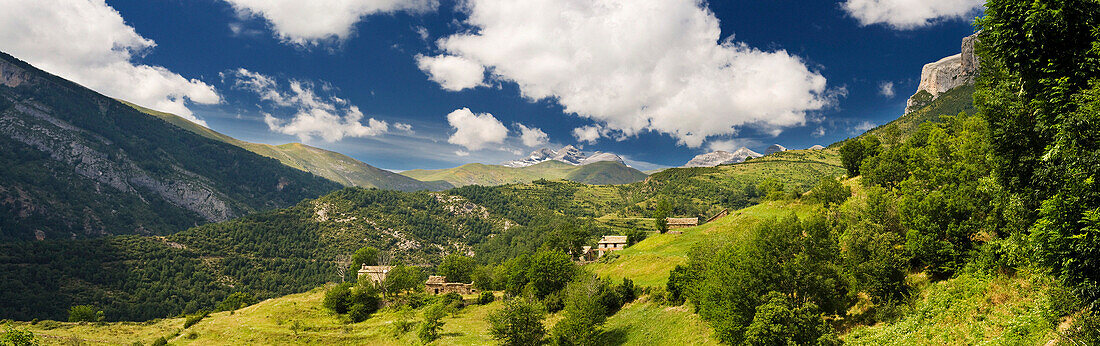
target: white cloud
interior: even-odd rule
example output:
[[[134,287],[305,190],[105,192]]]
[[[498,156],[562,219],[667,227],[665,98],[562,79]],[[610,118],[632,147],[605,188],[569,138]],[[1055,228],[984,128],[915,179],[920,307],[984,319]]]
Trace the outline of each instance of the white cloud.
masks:
[[[982,10],[985,0],[848,0],[841,5],[846,12],[859,21],[861,25],[884,24],[899,30],[908,30],[931,25],[944,20],[961,19],[968,19]]]
[[[731,139],[729,140],[716,140],[708,141],[707,146],[707,150],[711,152],[716,151],[723,151],[732,152],[744,147],[757,145],[761,142],[751,139]]]
[[[448,142],[454,144],[462,146],[469,150],[474,151],[482,149],[488,144],[502,144],[508,133],[508,129],[498,120],[492,114],[486,113],[475,114],[467,108],[462,108],[454,111],[447,115],[449,125],[457,131],[449,137]]]
[[[284,42],[302,46],[318,45],[327,41],[342,41],[354,35],[354,25],[367,15],[405,11],[415,13],[434,11],[438,6],[438,0],[334,0],[318,1],[296,0],[225,0],[236,10],[241,17],[262,17],[269,23],[272,29]]]
[[[603,136],[602,132],[604,132],[602,127],[598,125],[589,125],[581,127],[577,128],[574,128],[572,132],[573,136],[578,140],[576,141],[590,144],[594,144]]]
[[[314,137],[319,137],[328,142],[335,142],[347,137],[370,137],[386,133],[390,127],[387,122],[370,118],[365,127],[362,122],[364,115],[356,105],[350,105],[348,101],[335,96],[323,97],[317,94],[312,83],[290,80],[286,89],[282,88],[275,78],[241,68],[227,74],[223,73],[222,77],[230,76],[234,78],[234,87],[252,92],[259,96],[261,100],[269,102],[277,108],[292,108],[296,112],[290,120],[283,120],[265,112],[264,120],[271,131],[296,136],[303,142],[308,142]],[[411,131],[411,126],[400,123],[398,129]],[[323,85],[321,89],[324,91],[332,88]]]
[[[549,99],[562,105],[566,112],[593,119],[624,137],[651,130],[672,135],[690,147],[699,147],[707,137],[735,133],[736,127],[755,126],[772,129],[804,124],[807,112],[823,109],[831,102],[824,77],[810,70],[802,60],[783,51],[762,51],[740,43],[720,39],[719,20],[699,0],[526,0],[467,0],[461,8],[469,15],[464,24],[472,28],[438,40],[437,45],[445,52],[441,57],[454,56],[485,66],[493,80],[516,83],[524,96],[531,100]],[[473,87],[474,83],[467,81],[444,88]],[[434,80],[452,80],[428,69]]]
[[[879,86],[879,94],[887,98],[893,98],[895,95],[894,82],[882,82]]]
[[[205,122],[195,117],[187,103],[214,104],[221,102],[221,98],[213,87],[199,80],[186,78],[163,67],[140,64],[133,61],[155,47],[156,43],[139,35],[134,28],[127,25],[121,15],[102,0],[55,0],[9,1],[0,1],[0,46],[4,51],[37,67],[112,97],[126,100],[150,108],[176,114],[206,127]]]
[[[548,136],[545,132],[538,128],[529,128],[522,124],[516,124],[520,129],[521,134],[520,137],[524,146],[533,147],[539,146],[549,142]]]
[[[452,91],[459,91],[484,85],[483,81],[486,68],[479,64],[464,58],[455,56],[438,56],[434,57],[421,55],[416,55],[417,64],[420,69],[426,72],[431,80],[439,84],[442,88]]]
[[[466,151],[459,150],[454,152],[455,155],[461,157],[466,157],[470,155],[470,153]]]
[[[413,133],[412,125],[404,123],[394,123],[393,126],[396,130],[409,133]]]
[[[876,127],[877,125],[871,122],[867,121],[862,121],[854,126],[851,131],[853,133],[862,133],[872,129]]]
[[[824,127],[820,126],[818,128],[814,130],[811,134],[813,137],[822,137],[824,136],[826,132]]]

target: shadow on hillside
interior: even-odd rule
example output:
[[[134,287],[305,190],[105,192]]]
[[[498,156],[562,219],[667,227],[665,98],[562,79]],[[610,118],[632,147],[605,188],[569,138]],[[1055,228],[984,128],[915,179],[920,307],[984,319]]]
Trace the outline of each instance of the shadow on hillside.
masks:
[[[623,345],[626,341],[626,336],[628,331],[626,327],[618,327],[610,330],[606,330],[599,336],[600,342],[597,344],[606,345]]]

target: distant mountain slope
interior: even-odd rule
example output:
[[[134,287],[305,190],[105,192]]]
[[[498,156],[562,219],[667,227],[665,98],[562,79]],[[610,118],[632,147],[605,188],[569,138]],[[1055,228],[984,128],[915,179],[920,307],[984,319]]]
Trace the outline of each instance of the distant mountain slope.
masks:
[[[567,175],[565,179],[571,181],[594,185],[611,185],[626,184],[641,181],[649,177],[645,173],[626,166],[618,162],[612,161],[603,161],[587,164],[579,167]]]
[[[556,180],[562,179],[593,184],[624,184],[644,180],[646,175],[640,171],[615,161],[605,161],[597,162],[586,165],[577,165],[555,160],[547,160],[530,166],[522,167],[510,167],[495,165],[488,165],[475,163],[447,169],[433,170],[411,170],[400,174],[422,181],[445,181],[455,186],[477,185],[490,186],[519,183],[526,183],[541,179]]]
[[[338,184],[283,165],[240,148],[187,131],[142,113],[120,102],[38,69],[9,55],[0,53],[0,165],[0,239],[36,239],[71,238],[112,234],[165,234],[206,222],[223,221],[255,211],[288,206],[339,188]]]
[[[447,182],[423,182],[395,173],[377,168],[342,154],[298,143],[283,144],[278,146],[241,141],[196,124],[176,115],[153,110],[127,103],[138,110],[162,119],[172,124],[206,137],[240,147],[264,156],[276,159],[288,166],[318,175],[346,186],[371,187],[394,190],[407,191],[432,190],[436,191],[454,187]]]

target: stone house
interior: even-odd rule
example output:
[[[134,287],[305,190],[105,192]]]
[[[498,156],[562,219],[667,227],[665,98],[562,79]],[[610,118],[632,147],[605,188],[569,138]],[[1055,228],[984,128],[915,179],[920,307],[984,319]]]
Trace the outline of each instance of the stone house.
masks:
[[[598,257],[601,257],[608,253],[615,251],[621,250],[627,246],[627,236],[604,236],[598,243],[597,248],[593,250],[598,252]]]
[[[696,218],[667,218],[667,224],[669,229],[675,229],[691,227],[697,226],[699,224],[699,220],[696,216]]]
[[[357,277],[359,281],[366,279],[376,284],[380,284],[384,282],[388,273],[394,267],[390,266],[369,266],[364,264],[358,272],[358,276]]]
[[[425,283],[425,292],[432,294],[444,294],[453,292],[464,295],[479,293],[476,289],[474,289],[472,284],[464,283],[452,283],[446,282],[444,276],[431,275]]]

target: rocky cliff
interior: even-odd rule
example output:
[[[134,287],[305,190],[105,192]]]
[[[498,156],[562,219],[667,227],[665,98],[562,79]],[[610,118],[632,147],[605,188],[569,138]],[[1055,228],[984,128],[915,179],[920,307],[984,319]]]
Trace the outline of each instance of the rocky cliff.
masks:
[[[36,239],[136,233],[171,233],[202,223],[226,220],[253,211],[286,206],[340,188],[336,183],[288,167],[240,148],[206,138],[144,114],[120,102],[35,68],[6,54],[0,53],[0,149],[0,239]]]
[[[974,47],[978,34],[964,38],[962,41],[960,54],[950,56],[924,66],[921,73],[921,79],[916,93],[908,100],[905,112],[907,114],[927,105],[944,93],[959,86],[974,84],[974,79],[979,69],[979,63],[974,53]]]

